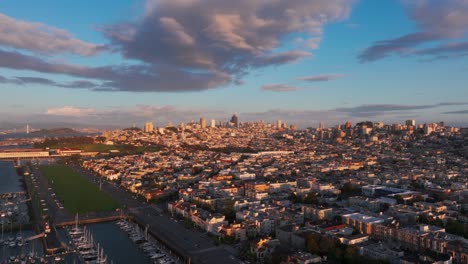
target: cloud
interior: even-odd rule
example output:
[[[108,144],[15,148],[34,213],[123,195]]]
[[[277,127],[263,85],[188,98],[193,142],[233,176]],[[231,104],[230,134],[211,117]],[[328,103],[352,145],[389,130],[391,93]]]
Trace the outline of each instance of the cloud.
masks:
[[[222,110],[197,108],[183,108],[171,105],[150,105],[142,104],[131,107],[105,107],[101,109],[73,106],[62,106],[48,109],[42,114],[31,116],[19,116],[14,120],[22,120],[26,123],[31,121],[48,123],[55,122],[79,123],[103,127],[127,127],[134,123],[141,125],[148,121],[152,121],[157,126],[164,126],[171,121],[174,125],[184,122],[197,121],[201,117],[223,122],[228,122],[232,114]],[[391,104],[359,105],[354,107],[316,110],[274,109],[256,112],[238,112],[240,122],[255,121],[275,122],[279,119],[289,124],[295,124],[302,128],[318,125],[321,121],[329,125],[336,125],[348,120],[354,123],[375,118],[388,123],[400,122],[405,119],[412,118],[419,118],[420,114],[418,110],[440,107],[458,106],[468,104],[463,102],[444,102],[430,105],[405,105]],[[468,112],[464,111],[453,111],[453,114],[464,114]],[[426,120],[432,122],[438,120]]]
[[[302,110],[280,109],[271,109],[271,110],[259,112],[253,112],[239,113],[239,120],[244,121],[259,121],[261,120],[267,122],[273,123],[277,121],[277,120],[281,120],[289,125],[290,124],[294,124],[301,128],[304,128],[314,126],[318,126],[319,123],[325,121],[329,124],[336,124],[340,123],[348,117],[344,114],[331,110]]]
[[[24,86],[25,85],[38,85],[58,87],[65,88],[79,88],[96,89],[100,87],[100,84],[85,80],[79,80],[66,83],[59,83],[52,80],[46,78],[38,77],[19,76],[12,78],[8,78],[0,75],[0,83],[9,84],[20,85]]]
[[[468,110],[461,110],[457,111],[453,111],[443,112],[443,114],[468,114]]]
[[[343,107],[334,109],[335,111],[343,113],[347,113],[352,116],[368,117],[384,115],[390,113],[398,113],[416,110],[428,109],[440,107],[449,106],[467,105],[467,102],[442,102],[442,103],[423,105],[411,105],[389,104],[369,104],[361,105],[353,107]]]
[[[92,43],[88,43],[75,38],[67,31],[40,23],[19,20],[12,18],[0,13],[0,45],[19,49],[48,54],[67,53],[71,53],[83,56],[91,56],[97,54],[103,47]]]
[[[38,121],[71,122],[75,121],[80,123],[95,124],[100,126],[111,125],[121,125],[128,126],[133,123],[137,123],[142,124],[147,121],[151,121],[158,125],[165,125],[169,122],[176,124],[180,122],[188,122],[191,120],[197,120],[203,116],[210,119],[222,120],[227,121],[230,115],[224,111],[220,111],[200,108],[196,109],[186,109],[168,105],[157,106],[155,105],[142,105],[131,107],[122,107],[112,108],[106,107],[103,109],[97,109],[85,107],[71,106],[66,106],[47,109],[43,114],[35,116],[34,120]]]
[[[0,67],[22,70],[31,70],[39,72],[57,74],[63,74],[71,76],[99,80],[100,84],[93,86],[91,81],[84,80],[78,83],[65,84],[56,86],[70,88],[87,88],[96,91],[122,91],[143,92],[166,91],[175,92],[204,90],[225,85],[231,81],[229,74],[218,72],[196,72],[163,66],[158,67],[150,65],[125,65],[113,66],[91,67],[69,64],[48,62],[40,58],[12,51],[0,50]],[[87,85],[83,85],[85,81]]]
[[[35,77],[15,77],[15,79],[11,80],[14,84],[15,82],[18,84],[32,84],[49,85],[55,86],[59,85],[55,82],[51,80],[45,78]]]
[[[298,89],[297,87],[285,85],[286,84],[268,84],[270,85],[265,85],[261,87],[261,90],[265,91],[282,92],[290,92],[297,91]]]
[[[320,1],[301,0],[293,1],[253,1],[249,0],[229,1],[205,0],[195,1],[147,0],[144,15],[138,22],[124,22],[104,27],[103,32],[111,41],[111,47],[126,58],[140,61],[149,66],[144,75],[137,76],[137,83],[141,77],[145,83],[147,74],[159,75],[160,68],[169,69],[173,81],[180,81],[187,85],[194,83],[193,78],[199,79],[200,84],[185,90],[201,90],[240,82],[242,77],[249,72],[259,68],[295,62],[312,55],[309,50],[284,50],[284,38],[293,33],[301,33],[308,37],[308,48],[317,48],[322,35],[323,27],[327,24],[348,18],[353,1],[338,0]],[[151,89],[136,89],[160,91],[184,90],[180,88],[173,88],[172,82],[156,85]],[[111,90],[133,90],[111,82]]]
[[[106,50],[121,54],[124,59],[129,59],[133,64],[127,64],[92,67],[50,61],[46,59],[15,51],[0,49],[0,67],[66,75],[87,79],[78,83],[55,85],[68,88],[85,88],[97,91],[166,92],[198,91],[242,83],[242,78],[247,74],[260,68],[292,63],[311,56],[310,49],[317,49],[322,36],[323,29],[327,24],[344,20],[349,16],[353,1],[345,0],[330,0],[260,1],[244,0],[234,1],[200,0],[196,1],[146,0],[142,17],[136,21],[124,21],[99,28],[109,41]],[[84,56],[94,55],[102,47],[73,38],[68,32],[42,24],[15,20],[5,16],[1,17],[10,26],[0,23],[4,31],[13,28],[14,34],[10,36],[0,36],[0,44],[18,49],[51,54],[68,52]],[[285,49],[289,46],[285,41],[293,33],[302,34],[306,40],[304,49]],[[45,84],[54,85],[53,80],[50,84],[45,80],[29,80],[37,84],[41,81]]]
[[[57,108],[53,108],[49,109],[46,111],[46,115],[58,116],[75,117],[85,117],[93,114],[97,111],[95,109],[91,108],[76,107],[70,106],[63,106],[65,107]]]
[[[266,66],[279,65],[294,62],[307,57],[311,56],[312,54],[308,52],[296,50],[297,51],[289,51],[280,53],[272,54],[267,54],[259,56],[254,59],[256,60],[252,62],[253,66]]]
[[[320,75],[308,76],[296,78],[299,80],[310,82],[317,82],[335,80],[344,77],[344,75],[342,74],[322,74]]]
[[[462,38],[466,35],[468,26],[468,1],[462,0],[448,0],[444,1],[432,0],[420,0],[416,1],[410,0],[405,0],[404,2],[410,17],[417,25],[418,31],[395,38],[386,40],[378,41],[358,55],[358,59],[362,62],[369,62],[378,60],[394,54],[402,56],[428,56],[434,59],[464,56],[468,55],[466,42],[451,42],[452,40]],[[435,46],[426,48],[417,48],[421,45],[429,45],[432,44]]]

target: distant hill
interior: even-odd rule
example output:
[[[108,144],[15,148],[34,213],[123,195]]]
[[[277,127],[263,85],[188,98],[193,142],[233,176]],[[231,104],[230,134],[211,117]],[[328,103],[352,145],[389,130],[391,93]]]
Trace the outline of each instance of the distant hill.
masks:
[[[78,134],[81,133],[73,129],[69,128],[56,128],[54,129],[43,129],[31,132],[31,134]]]

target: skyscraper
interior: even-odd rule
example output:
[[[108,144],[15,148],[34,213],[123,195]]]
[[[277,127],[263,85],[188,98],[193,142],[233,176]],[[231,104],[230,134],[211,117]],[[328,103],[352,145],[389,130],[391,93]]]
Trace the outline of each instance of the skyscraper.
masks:
[[[216,126],[215,119],[212,119],[210,123],[210,127],[213,128],[217,127]]]
[[[230,122],[234,124],[235,127],[239,127],[237,126],[239,125],[237,113],[234,113],[232,117],[231,118]]]
[[[406,126],[413,126],[414,128],[415,124],[415,120],[406,120],[405,123]]]
[[[281,120],[277,120],[277,128],[280,129],[282,128],[282,121]]]
[[[200,120],[200,125],[202,129],[205,129],[206,127],[206,119],[203,117],[201,117]]]
[[[144,128],[144,132],[149,133],[147,132],[152,132],[154,129],[153,123],[151,122],[146,122]]]

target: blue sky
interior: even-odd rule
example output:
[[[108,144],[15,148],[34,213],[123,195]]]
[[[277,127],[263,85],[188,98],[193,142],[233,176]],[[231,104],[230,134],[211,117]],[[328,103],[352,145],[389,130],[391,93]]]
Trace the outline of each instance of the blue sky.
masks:
[[[217,0],[77,1],[52,0],[42,1],[9,0],[0,2],[0,122],[67,122],[90,125],[127,125],[151,120],[158,125],[196,120],[201,116],[227,121],[233,112],[238,112],[241,120],[284,120],[302,127],[315,126],[322,120],[329,125],[351,121],[368,120],[403,123],[405,119],[416,119],[418,123],[443,121],[455,125],[465,125],[468,106],[467,72],[468,38],[468,2],[464,0],[437,1],[433,0],[406,1],[392,0],[323,0],[271,1],[268,5],[263,1],[242,0],[232,3]]]

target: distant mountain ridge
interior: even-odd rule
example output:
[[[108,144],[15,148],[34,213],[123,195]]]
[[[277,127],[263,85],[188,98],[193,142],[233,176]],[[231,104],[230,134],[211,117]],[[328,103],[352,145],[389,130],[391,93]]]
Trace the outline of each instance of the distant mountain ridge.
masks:
[[[31,132],[31,134],[79,134],[80,132],[70,128],[55,128],[53,129],[43,129]]]

